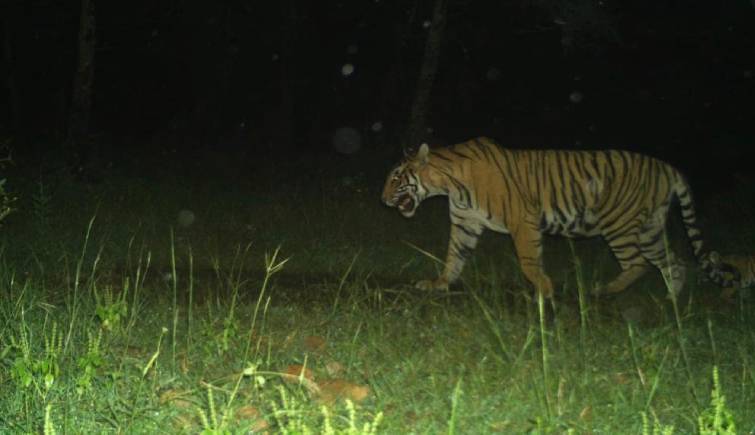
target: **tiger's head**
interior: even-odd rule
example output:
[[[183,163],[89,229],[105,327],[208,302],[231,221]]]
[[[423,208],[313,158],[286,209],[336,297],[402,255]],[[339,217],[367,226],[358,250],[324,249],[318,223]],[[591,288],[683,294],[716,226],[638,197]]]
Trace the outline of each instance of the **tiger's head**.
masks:
[[[423,143],[415,154],[406,156],[404,160],[391,170],[386,180],[382,194],[382,200],[384,204],[390,207],[396,207],[404,217],[409,218],[414,215],[419,205],[424,199],[428,197],[428,189],[423,185],[422,178],[423,170],[426,168],[429,156],[429,148],[427,144]]]

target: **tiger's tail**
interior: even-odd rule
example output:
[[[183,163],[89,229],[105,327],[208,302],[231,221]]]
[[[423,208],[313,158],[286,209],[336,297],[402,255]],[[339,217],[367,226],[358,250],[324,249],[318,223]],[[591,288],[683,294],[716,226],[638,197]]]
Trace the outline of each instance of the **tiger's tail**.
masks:
[[[711,255],[715,256],[718,254],[714,251],[705,251],[701,231],[697,224],[694,202],[691,194],[691,190],[688,183],[680,173],[678,177],[674,190],[680,204],[681,214],[686,233],[692,246],[694,255],[703,271],[708,277],[712,281],[719,286],[726,288],[739,284],[741,277],[740,272],[735,267],[730,264],[717,261],[711,261]]]

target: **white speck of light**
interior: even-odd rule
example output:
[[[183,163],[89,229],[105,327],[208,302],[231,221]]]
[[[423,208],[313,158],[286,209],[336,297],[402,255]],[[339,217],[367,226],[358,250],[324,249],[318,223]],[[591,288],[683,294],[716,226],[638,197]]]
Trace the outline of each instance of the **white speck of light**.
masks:
[[[373,123],[371,127],[371,130],[376,133],[382,131],[383,127],[383,123],[381,121],[377,121]]]
[[[428,29],[431,25],[431,21],[429,20],[425,20],[423,23],[423,28]]]
[[[569,99],[571,102],[576,104],[581,102],[582,101],[584,97],[582,93],[578,91],[574,91],[569,95]]]
[[[347,77],[353,74],[354,70],[354,66],[350,63],[347,63],[342,66],[341,70],[342,76]]]
[[[275,52],[272,56],[272,61],[276,61],[279,60],[279,55],[276,53]]]

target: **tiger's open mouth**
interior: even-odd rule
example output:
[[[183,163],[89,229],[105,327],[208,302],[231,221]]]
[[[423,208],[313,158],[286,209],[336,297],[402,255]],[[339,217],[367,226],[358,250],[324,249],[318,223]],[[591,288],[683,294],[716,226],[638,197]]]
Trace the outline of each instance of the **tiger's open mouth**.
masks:
[[[416,206],[414,198],[410,195],[401,195],[398,199],[396,203],[396,207],[397,207],[401,214],[407,217],[411,217],[414,213]]]

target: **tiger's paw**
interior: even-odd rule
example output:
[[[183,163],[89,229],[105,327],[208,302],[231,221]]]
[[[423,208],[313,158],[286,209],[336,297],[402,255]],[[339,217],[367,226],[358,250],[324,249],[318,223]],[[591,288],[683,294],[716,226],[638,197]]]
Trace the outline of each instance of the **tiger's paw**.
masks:
[[[448,290],[449,286],[448,282],[443,279],[439,278],[434,280],[423,280],[419,281],[415,284],[415,288],[426,291],[437,290]]]
[[[594,284],[591,294],[596,297],[606,296],[619,294],[627,288],[617,281],[613,281],[606,284],[599,281]]]
[[[591,294],[594,296],[600,296],[605,294],[606,292],[605,286],[600,282],[596,282],[593,287]]]

